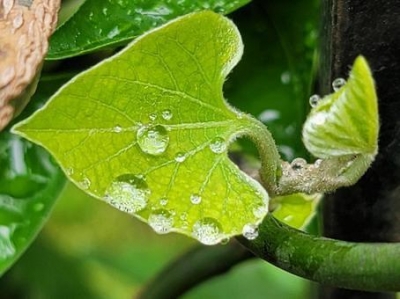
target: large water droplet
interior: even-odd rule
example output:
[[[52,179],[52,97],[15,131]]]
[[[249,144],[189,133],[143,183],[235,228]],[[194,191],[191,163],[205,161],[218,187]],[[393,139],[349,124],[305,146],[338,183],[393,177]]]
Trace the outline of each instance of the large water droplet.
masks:
[[[141,176],[130,174],[126,174],[118,177],[110,186],[106,191],[105,200],[113,206],[125,212],[129,213],[133,213],[138,212],[144,209],[147,205],[148,199],[150,195],[150,191],[145,180]]]
[[[223,153],[227,148],[227,146],[223,138],[217,137],[215,138],[214,138],[209,146],[212,152],[216,153],[217,154]]]
[[[295,158],[291,163],[291,168],[294,170],[300,170],[304,168],[307,164],[306,160],[302,158]]]
[[[175,159],[176,162],[181,163],[185,161],[186,157],[186,155],[184,153],[180,152],[176,154]]]
[[[152,155],[159,155],[165,152],[169,142],[169,136],[167,131],[164,126],[159,125],[154,126],[144,126],[139,129],[137,133],[137,141],[139,146],[143,152]]]
[[[167,120],[171,120],[173,116],[172,112],[170,111],[172,110],[167,109],[165,110],[163,110],[161,114],[163,119],[169,121]]]
[[[257,238],[259,233],[258,232],[258,228],[256,225],[252,224],[247,224],[243,226],[242,233],[245,238],[249,240],[253,240]]]
[[[172,227],[173,227],[174,221],[173,217],[170,212],[164,209],[159,209],[149,215],[148,221],[149,225],[153,228],[154,231],[160,234],[165,234],[171,231]]]
[[[196,205],[201,203],[202,198],[201,197],[199,194],[192,194],[190,197],[190,199],[191,203]]]
[[[222,228],[219,222],[215,219],[210,217],[206,217],[199,220],[193,225],[193,228],[192,235],[202,243],[206,245],[213,245],[219,243],[223,237],[222,232]]]
[[[309,99],[309,103],[311,107],[316,107],[318,103],[321,99],[319,95],[315,94],[316,95],[312,95]]]
[[[346,84],[346,80],[342,78],[339,78],[335,79],[332,83],[332,87],[334,91],[337,91]]]

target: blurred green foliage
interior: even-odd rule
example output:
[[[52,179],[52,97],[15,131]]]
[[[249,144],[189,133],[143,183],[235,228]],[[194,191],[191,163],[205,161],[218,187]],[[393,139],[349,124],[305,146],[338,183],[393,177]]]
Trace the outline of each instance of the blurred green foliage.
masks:
[[[85,195],[71,185],[67,185],[41,235],[9,272],[0,279],[0,299],[21,298],[33,299],[72,298],[76,299],[129,298],[167,263],[190,247],[194,243],[187,238],[173,234],[159,236],[146,226],[135,219]],[[318,20],[318,0],[283,0],[263,1],[259,0],[248,4],[230,15],[242,34],[245,47],[243,59],[229,77],[225,85],[225,95],[229,102],[240,109],[256,116],[269,127],[284,157],[288,159],[306,155],[300,139],[301,125],[308,110],[308,98],[311,92]],[[306,281],[276,269],[262,261],[252,260],[236,267],[228,274],[201,285],[185,295],[184,299],[205,298],[297,298],[310,298]],[[71,69],[79,71],[104,58],[111,52],[102,52],[45,65],[45,75],[53,76]],[[243,141],[242,146],[252,152],[253,148]],[[38,90],[38,94],[46,86],[42,85]]]

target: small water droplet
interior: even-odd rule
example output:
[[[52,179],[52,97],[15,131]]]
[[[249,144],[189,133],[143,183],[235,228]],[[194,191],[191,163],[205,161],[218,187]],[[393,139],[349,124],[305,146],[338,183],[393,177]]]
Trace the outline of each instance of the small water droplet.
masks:
[[[168,204],[168,199],[165,197],[164,197],[160,199],[160,205],[165,206]]]
[[[105,200],[112,205],[122,211],[129,213],[133,213],[138,212],[144,209],[147,205],[148,200],[151,193],[143,177],[137,175],[129,174],[119,176],[115,181],[114,180],[106,192]]]
[[[300,170],[304,168],[307,164],[306,160],[302,158],[295,158],[291,163],[291,168],[294,170]]]
[[[157,119],[157,114],[153,113],[149,115],[149,119],[153,121]]]
[[[257,238],[259,233],[258,232],[258,228],[256,225],[252,224],[247,224],[243,226],[242,233],[245,238],[249,240],[253,240]]]
[[[171,111],[172,110],[167,109],[165,110],[163,110],[162,113],[162,117],[164,120],[168,120],[167,121],[172,119],[173,115]]]
[[[321,99],[321,97],[319,95],[315,94],[313,95],[309,98],[309,103],[311,107],[316,107],[318,103]]]
[[[89,189],[90,185],[91,185],[91,181],[87,178],[84,178],[80,183],[79,181],[79,185],[82,189],[86,190]]]
[[[74,174],[74,169],[72,167],[69,167],[65,168],[65,171],[66,175],[70,176]]]
[[[186,221],[188,216],[189,215],[185,212],[183,212],[182,214],[181,212],[180,218],[182,221]]]
[[[219,243],[223,237],[222,232],[222,228],[219,222],[215,219],[210,217],[206,217],[199,220],[193,225],[193,228],[192,235],[198,240],[202,243],[206,245],[213,245]]]
[[[113,132],[120,133],[122,131],[122,127],[118,125],[117,125],[113,128]]]
[[[230,239],[229,237],[224,237],[226,238],[223,238],[220,242],[221,245],[225,245],[229,243]]]
[[[217,154],[223,153],[227,148],[227,146],[223,138],[217,137],[215,138],[214,138],[209,146],[212,152],[216,153]]]
[[[164,127],[160,125],[154,126],[144,126],[140,128],[137,132],[137,141],[139,146],[143,152],[152,155],[159,155],[165,152],[169,142],[169,136],[167,131]]]
[[[257,218],[261,218],[265,216],[267,214],[268,210],[267,206],[265,205],[259,204],[261,205],[258,205],[254,206],[253,211],[253,215]]]
[[[332,87],[334,91],[337,91],[346,84],[346,80],[342,78],[336,78],[332,83]]]
[[[191,203],[196,205],[200,204],[202,199],[200,195],[198,194],[192,194],[190,197],[190,199]]]
[[[157,234],[165,234],[171,231],[172,228],[174,223],[174,220],[171,214],[171,213],[164,209],[159,209],[150,214],[148,221],[149,224]]]
[[[186,159],[186,155],[184,153],[180,152],[176,154],[175,159],[176,162],[181,163],[185,161]]]

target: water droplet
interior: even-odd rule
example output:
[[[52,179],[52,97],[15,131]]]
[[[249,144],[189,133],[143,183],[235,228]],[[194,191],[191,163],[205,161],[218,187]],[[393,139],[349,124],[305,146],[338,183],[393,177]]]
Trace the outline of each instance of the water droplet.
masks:
[[[113,128],[113,132],[120,133],[122,131],[122,127],[118,125],[117,125]]]
[[[259,233],[258,232],[258,228],[256,225],[252,224],[247,224],[243,226],[242,233],[245,238],[249,240],[253,240],[257,238]]]
[[[318,103],[321,99],[321,97],[319,95],[315,94],[313,95],[309,98],[309,103],[311,107],[316,107]]]
[[[137,141],[139,146],[143,152],[152,155],[159,155],[165,152],[169,142],[169,138],[167,130],[161,125],[154,126],[144,126],[139,129],[137,133]]]
[[[159,234],[165,234],[171,231],[172,228],[174,223],[174,220],[171,214],[171,213],[164,209],[160,209],[156,211],[152,213],[151,213],[148,219],[148,222],[155,232]]]
[[[65,171],[66,175],[70,176],[73,175],[74,171],[75,170],[71,167],[67,167],[66,169],[65,167]]]
[[[168,199],[165,197],[164,197],[160,199],[160,205],[165,206],[168,204]]]
[[[86,190],[89,189],[90,185],[91,185],[91,181],[87,178],[84,178],[80,183],[79,181],[79,185],[82,189]]]
[[[253,211],[253,215],[257,218],[261,218],[265,216],[267,214],[268,210],[267,205],[263,205],[262,204],[254,206]]]
[[[147,205],[148,199],[150,195],[150,191],[145,181],[142,176],[135,175],[131,174],[120,175],[115,181],[114,180],[106,192],[105,199],[108,203],[122,211],[129,213],[133,213],[138,212],[144,209]]]
[[[223,153],[227,148],[227,146],[223,138],[217,137],[215,138],[214,138],[212,142],[209,146],[212,152],[216,153],[217,154]]]
[[[180,218],[182,221],[186,221],[188,216],[189,215],[185,212],[183,212],[182,214],[181,212]]]
[[[220,242],[221,245],[225,245],[229,243],[230,239],[229,237],[224,237]]]
[[[167,121],[172,119],[173,115],[171,111],[172,110],[167,109],[165,110],[163,110],[162,113],[162,117],[164,120],[168,120]]]
[[[337,91],[346,84],[346,80],[342,78],[339,78],[335,79],[332,83],[332,87],[334,91]]]
[[[181,163],[185,161],[186,157],[186,155],[184,153],[180,152],[176,154],[175,159],[176,162]]]
[[[281,76],[281,80],[282,84],[284,84],[285,85],[290,83],[291,79],[291,75],[289,71],[286,71],[282,73]]]
[[[157,114],[153,113],[149,115],[149,119],[153,121],[157,119]]]
[[[192,194],[190,197],[190,199],[191,203],[196,205],[200,204],[202,199],[200,195],[198,194]]]
[[[206,245],[213,245],[219,243],[223,237],[222,232],[222,228],[219,222],[215,219],[210,217],[206,217],[199,220],[193,225],[193,228],[192,235],[198,240],[202,243]]]
[[[306,160],[302,158],[295,158],[291,163],[291,168],[294,170],[300,170],[306,166],[307,164]]]

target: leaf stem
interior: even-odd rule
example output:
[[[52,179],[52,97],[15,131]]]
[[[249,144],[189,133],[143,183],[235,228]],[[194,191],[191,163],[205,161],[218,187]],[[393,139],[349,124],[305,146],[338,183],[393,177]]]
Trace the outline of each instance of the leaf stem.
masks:
[[[250,241],[242,237],[237,239],[256,255],[280,268],[297,275],[320,283],[350,289],[372,291],[400,291],[400,244],[392,243],[358,243],[341,241],[310,235],[292,228],[280,222],[269,213],[260,227],[259,237],[255,241]]]

